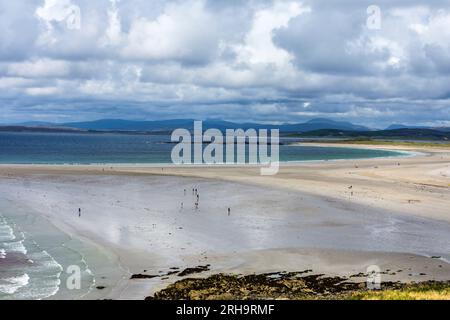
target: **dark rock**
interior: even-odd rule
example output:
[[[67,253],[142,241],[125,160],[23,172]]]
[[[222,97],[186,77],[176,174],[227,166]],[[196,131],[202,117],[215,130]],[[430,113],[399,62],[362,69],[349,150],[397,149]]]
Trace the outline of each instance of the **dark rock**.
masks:
[[[131,277],[131,279],[149,279],[154,278],[159,276],[157,275],[153,275],[137,274],[133,274]]]
[[[210,267],[209,263],[208,265],[193,267],[195,268],[187,268],[182,271],[178,274],[179,277],[184,276],[192,274],[204,272],[209,270],[209,265]]]
[[[180,271],[171,271],[167,273],[166,276],[172,275],[175,274],[176,274]]]

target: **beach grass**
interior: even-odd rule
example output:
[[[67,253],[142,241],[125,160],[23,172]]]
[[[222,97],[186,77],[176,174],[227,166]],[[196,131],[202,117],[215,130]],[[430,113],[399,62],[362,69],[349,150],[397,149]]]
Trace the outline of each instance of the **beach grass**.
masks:
[[[351,294],[346,298],[354,300],[450,300],[450,283],[446,282],[428,282],[424,283],[410,284],[403,288],[395,290],[387,289],[389,290],[371,291],[359,292]]]

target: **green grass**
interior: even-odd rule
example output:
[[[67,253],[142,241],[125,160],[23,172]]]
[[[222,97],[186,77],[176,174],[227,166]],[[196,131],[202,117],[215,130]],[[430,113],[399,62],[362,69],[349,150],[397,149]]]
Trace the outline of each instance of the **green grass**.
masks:
[[[450,283],[428,282],[421,284],[412,284],[400,289],[393,290],[373,291],[369,291],[353,293],[346,297],[346,299],[357,300],[450,300]]]

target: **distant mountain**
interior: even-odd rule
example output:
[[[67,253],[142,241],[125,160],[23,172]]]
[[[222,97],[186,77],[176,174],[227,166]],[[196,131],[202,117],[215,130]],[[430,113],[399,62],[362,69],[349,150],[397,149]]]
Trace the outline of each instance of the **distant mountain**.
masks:
[[[325,119],[314,119],[304,123],[272,125],[256,123],[237,123],[214,119],[208,119],[203,122],[203,131],[213,127],[223,132],[227,129],[236,129],[240,128],[246,130],[250,128],[259,129],[280,129],[280,133],[285,136],[308,137],[339,138],[360,138],[364,139],[379,138],[419,140],[441,140],[445,141],[450,140],[450,128],[445,127],[437,128],[403,128],[403,125],[391,125],[389,130],[372,130],[366,127],[358,125],[348,122]],[[181,119],[150,121],[139,121],[116,119],[103,119],[94,121],[64,123],[58,124],[42,122],[30,122],[19,125],[6,125],[0,126],[0,131],[27,132],[47,132],[54,133],[58,132],[73,133],[103,133],[107,132],[135,134],[168,134],[178,128],[184,128],[193,131],[194,119]]]
[[[407,129],[428,129],[441,131],[446,132],[450,132],[450,127],[438,127],[420,126],[409,125],[397,124],[393,124],[388,127],[385,130]]]
[[[50,126],[34,126],[12,125],[2,125],[4,126],[0,126],[0,132],[33,132],[56,133],[74,133],[87,132],[87,131],[75,128],[66,128],[55,126],[56,127]]]
[[[105,130],[128,131],[171,131],[177,128],[184,128],[189,130],[193,130],[193,119],[180,119],[152,121],[139,121],[115,119],[104,119],[100,120],[84,122],[73,122],[60,124],[60,126],[88,130]],[[349,122],[337,121],[326,119],[314,119],[304,123],[292,124],[270,125],[255,123],[237,123],[220,120],[208,119],[203,122],[203,129],[216,128],[221,130],[230,129],[236,129],[240,128],[245,129],[251,128],[260,129],[262,128],[273,129],[279,128],[281,132],[305,132],[313,130],[326,129],[333,129],[354,131],[355,130],[371,130],[363,126],[353,124]]]
[[[100,120],[91,121],[83,122],[76,122],[64,123],[60,126],[89,130],[105,130],[128,131],[156,131],[173,130],[174,128],[185,127],[192,127],[194,120],[186,119],[177,120],[147,121],[139,121],[116,119],[104,119]]]
[[[384,130],[388,130],[405,129],[409,129],[407,128],[414,129],[426,129],[430,127],[422,126],[407,125],[399,124],[393,124],[389,126]]]
[[[360,125],[356,125],[349,122],[340,121],[336,121],[328,119],[319,118],[317,119],[313,119],[304,123],[296,124],[287,124],[280,126],[280,131],[289,132],[305,132],[314,130],[327,129],[345,130],[352,131],[361,131],[365,130],[369,131],[370,129],[366,127]]]
[[[27,121],[29,122],[24,122],[16,124],[13,125],[22,126],[52,126],[53,124],[49,122],[39,121]]]

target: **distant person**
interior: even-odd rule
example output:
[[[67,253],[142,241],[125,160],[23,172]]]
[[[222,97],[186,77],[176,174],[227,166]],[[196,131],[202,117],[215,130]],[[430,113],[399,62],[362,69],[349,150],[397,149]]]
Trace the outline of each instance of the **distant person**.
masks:
[[[227,211],[228,212],[228,216],[230,216],[231,212],[231,209],[229,207]]]
[[[79,207],[78,212],[79,217],[81,217],[81,207],[80,209]]]

